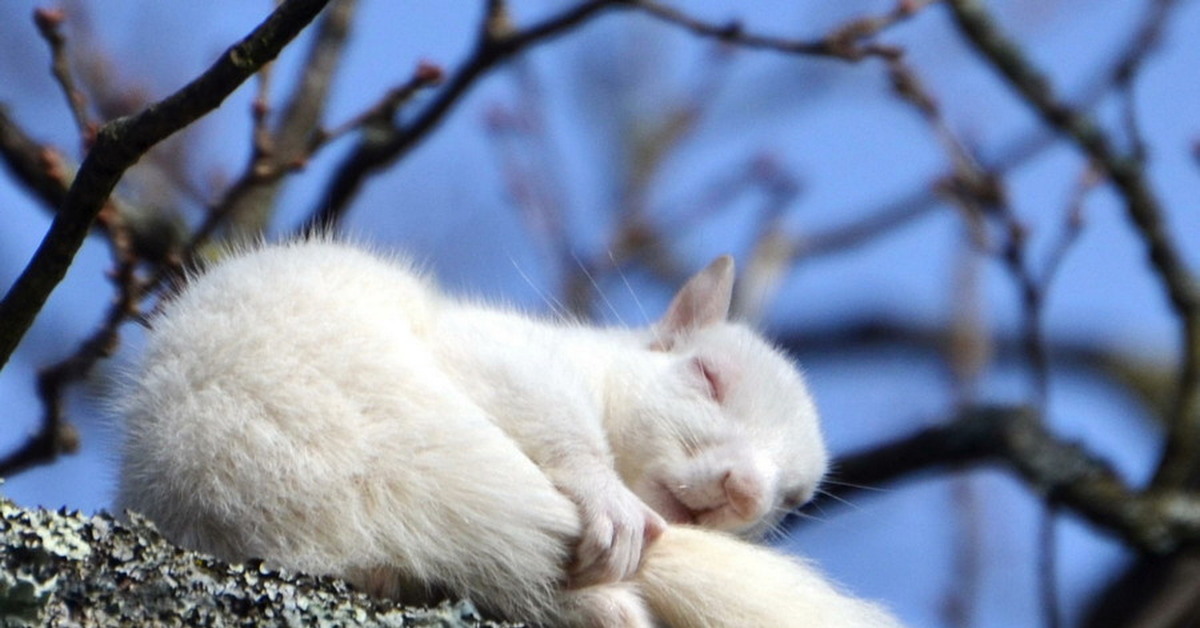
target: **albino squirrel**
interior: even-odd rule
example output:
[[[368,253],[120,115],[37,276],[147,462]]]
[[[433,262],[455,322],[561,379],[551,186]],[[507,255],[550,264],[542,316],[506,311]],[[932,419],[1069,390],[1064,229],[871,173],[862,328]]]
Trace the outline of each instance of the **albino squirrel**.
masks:
[[[144,364],[118,403],[126,421],[118,505],[150,516],[170,540],[234,561],[257,557],[277,566],[341,576],[371,593],[409,601],[447,593],[469,597],[485,611],[506,618],[560,627],[894,627],[900,624],[873,605],[844,595],[804,564],[728,535],[756,536],[812,497],[828,465],[816,410],[795,367],[749,328],[727,320],[733,277],[732,258],[723,256],[685,283],[660,321],[646,329],[603,329],[567,321],[549,321],[444,295],[408,265],[326,238],[238,251],[198,276],[153,320]]]

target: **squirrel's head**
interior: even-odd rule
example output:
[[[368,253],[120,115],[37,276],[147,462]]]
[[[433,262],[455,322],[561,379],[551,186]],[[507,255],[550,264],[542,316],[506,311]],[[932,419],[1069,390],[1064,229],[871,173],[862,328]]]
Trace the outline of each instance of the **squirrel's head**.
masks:
[[[629,371],[616,374],[608,402],[607,426],[620,474],[633,491],[670,522],[694,524],[749,535],[765,532],[788,511],[810,500],[829,465],[816,408],[794,363],[745,325],[728,321],[734,276],[733,259],[723,255],[689,280],[676,295],[663,318],[647,331],[645,352]]]

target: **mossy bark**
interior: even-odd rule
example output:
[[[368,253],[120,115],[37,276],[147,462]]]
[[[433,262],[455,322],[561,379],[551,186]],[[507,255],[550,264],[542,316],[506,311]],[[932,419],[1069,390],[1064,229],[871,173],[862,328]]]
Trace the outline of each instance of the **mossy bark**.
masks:
[[[501,626],[481,619],[469,602],[445,602],[433,608],[405,607],[357,593],[341,580],[268,569],[258,561],[238,566],[169,544],[148,521],[134,515],[129,522],[119,522],[106,513],[90,516],[74,512],[21,508],[0,496],[0,628],[23,626],[96,626],[121,625],[192,626],[400,626],[454,628]]]

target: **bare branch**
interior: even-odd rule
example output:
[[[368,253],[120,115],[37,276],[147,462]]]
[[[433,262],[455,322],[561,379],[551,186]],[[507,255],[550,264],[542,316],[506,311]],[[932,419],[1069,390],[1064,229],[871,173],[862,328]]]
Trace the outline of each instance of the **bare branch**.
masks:
[[[52,291],[66,273],[97,215],[122,174],[153,146],[215,108],[237,87],[270,60],[314,18],[329,0],[287,0],[248,36],[225,53],[203,74],[175,93],[134,116],[115,120],[104,125],[97,134],[96,142],[80,168],[49,231],[30,262],[0,303],[0,369],[4,366]]]
[[[856,19],[834,30],[826,37],[814,40],[807,40],[772,37],[746,32],[741,24],[735,21],[724,25],[710,24],[697,19],[680,10],[649,0],[632,0],[630,6],[657,19],[683,28],[698,36],[717,39],[743,48],[765,50],[788,54],[832,57],[852,61],[856,61],[873,56],[888,58],[898,56],[901,52],[897,48],[866,41],[891,26],[910,18],[923,8],[937,0],[898,1],[893,10],[883,15]]]
[[[934,195],[925,188],[892,202],[868,216],[822,231],[805,233],[793,239],[790,245],[794,261],[801,261],[851,251],[931,213],[939,208]]]
[[[798,260],[839,253],[865,244],[933,211],[937,206],[939,198],[928,185],[916,188],[870,213],[868,217],[828,231],[814,234],[804,234],[788,244]],[[1154,50],[1152,46],[1172,9],[1179,4],[1178,0],[1156,0],[1138,26],[1137,33],[1115,58],[1113,63],[1087,82],[1089,86],[1079,98],[1081,108],[1087,109],[1122,85],[1121,77],[1129,73],[1131,68],[1140,67]],[[1053,145],[1054,136],[1038,130],[1004,143],[984,164],[995,175],[1004,174],[1031,160]]]
[[[210,214],[209,222],[232,221],[240,233],[254,238],[266,227],[273,212],[280,187],[286,175],[297,170],[306,162],[319,145],[312,139],[320,125],[334,77],[350,35],[352,20],[357,7],[357,0],[333,0],[330,9],[317,24],[314,38],[300,72],[300,81],[289,97],[276,124],[269,124],[268,117],[270,106],[265,97],[255,102],[258,133],[255,142],[256,150],[245,171]],[[211,233],[212,228],[202,228],[189,247],[191,251]]]
[[[1176,487],[1200,481],[1200,299],[1196,279],[1179,253],[1164,224],[1164,211],[1138,163],[1117,153],[1106,136],[1088,116],[1060,101],[1045,78],[1000,30],[978,0],[947,0],[957,25],[967,39],[1017,91],[1048,125],[1069,138],[1106,173],[1123,199],[1126,212],[1144,243],[1152,266],[1157,274],[1181,323],[1182,331],[1181,372],[1166,447],[1154,480],[1155,486]]]
[[[479,78],[513,56],[562,34],[610,9],[639,10],[703,36],[711,37],[749,48],[764,48],[792,54],[812,55],[854,60],[868,56],[892,56],[899,53],[889,47],[861,43],[865,39],[910,16],[928,3],[905,1],[899,2],[893,11],[880,18],[866,18],[848,24],[827,40],[811,41],[777,39],[746,33],[739,27],[721,27],[705,24],[669,7],[645,0],[590,0],[576,5],[527,28],[520,29],[512,25],[504,2],[489,2],[489,12],[485,14],[475,50],[465,63],[451,76],[442,92],[408,124],[397,124],[363,139],[337,168],[324,196],[310,215],[307,225],[329,225],[337,223],[368,176],[399,159],[427,136]]]
[[[34,20],[40,34],[50,47],[52,59],[51,71],[63,92],[79,132],[83,148],[86,150],[94,140],[98,124],[88,113],[87,98],[77,85],[69,64],[65,38],[60,31],[60,27],[66,15],[62,9],[35,9]]]
[[[67,421],[63,406],[63,394],[67,386],[87,377],[97,362],[112,355],[119,341],[119,328],[130,317],[136,315],[141,294],[141,284],[135,273],[138,258],[133,254],[131,239],[126,235],[115,235],[113,244],[119,260],[111,278],[118,292],[103,321],[93,334],[83,341],[73,354],[60,362],[39,372],[37,383],[38,395],[44,410],[42,421],[37,433],[30,437],[23,446],[0,459],[0,477],[11,477],[34,466],[53,462],[59,454],[75,453],[79,445],[79,436],[72,424]],[[115,232],[125,232],[122,227]]]
[[[830,491],[840,496],[864,486],[877,486],[921,473],[985,463],[1000,464],[1016,473],[1049,503],[1058,505],[1085,518],[1101,528],[1120,537],[1131,546],[1147,553],[1164,554],[1200,540],[1200,496],[1176,490],[1137,494],[1107,464],[1080,445],[1066,442],[1049,432],[1030,410],[1005,407],[973,407],[945,424],[927,428],[891,443],[839,459]]]
[[[887,318],[867,316],[840,321],[836,324],[799,330],[791,330],[775,336],[775,341],[803,361],[813,361],[832,357],[842,359],[849,355],[897,351],[910,357],[929,358],[937,356],[951,341],[952,331],[947,326],[931,325],[916,325]],[[1148,419],[1156,422],[1167,415],[1169,410],[1164,403],[1170,396],[1178,371],[1146,356],[1099,347],[1082,341],[1054,338],[1047,341],[1047,352],[1055,369],[1073,374],[1096,378],[1100,383],[1117,386],[1139,402],[1145,410]],[[994,334],[992,340],[993,360],[1002,365],[1020,364],[1025,358],[1021,336],[1001,332]]]
[[[0,105],[0,156],[14,176],[15,180],[35,196],[50,210],[56,211],[66,197],[70,178],[66,171],[64,159],[58,151],[50,147],[39,143],[27,135],[21,127],[9,117],[7,109]]]
[[[393,124],[371,130],[338,166],[324,194],[304,226],[306,230],[315,225],[333,225],[338,223],[367,177],[399,159],[423,140],[442,120],[479,78],[514,55],[564,33],[604,11],[619,4],[621,0],[588,0],[524,30],[504,35],[487,14],[474,51],[467,61],[453,73],[439,95],[406,125]],[[492,3],[493,10],[498,10],[502,3]]]
[[[1128,48],[1119,60],[1114,71],[1114,85],[1121,95],[1122,105],[1122,119],[1132,158],[1139,163],[1144,162],[1146,155],[1146,143],[1139,126],[1134,85],[1137,78],[1146,61],[1157,49],[1169,16],[1178,4],[1178,0],[1154,0],[1147,9],[1143,21],[1136,32]]]

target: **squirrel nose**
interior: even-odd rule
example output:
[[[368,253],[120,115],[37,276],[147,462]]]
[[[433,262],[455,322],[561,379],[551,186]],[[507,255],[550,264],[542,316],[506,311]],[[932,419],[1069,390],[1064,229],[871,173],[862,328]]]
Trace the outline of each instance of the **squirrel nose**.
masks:
[[[765,514],[767,498],[763,479],[755,474],[731,470],[726,472],[722,480],[722,486],[728,503],[733,511],[744,521],[755,521]]]

